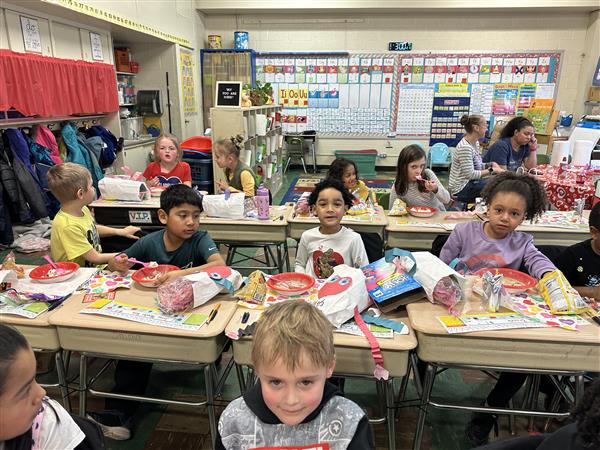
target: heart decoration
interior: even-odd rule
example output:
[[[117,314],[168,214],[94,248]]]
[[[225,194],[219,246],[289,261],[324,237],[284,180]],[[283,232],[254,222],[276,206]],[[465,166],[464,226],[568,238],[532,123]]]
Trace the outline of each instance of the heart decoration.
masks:
[[[352,277],[339,277],[337,274],[326,281],[324,285],[319,289],[318,294],[319,299],[329,296],[338,295],[342,293],[352,286]]]

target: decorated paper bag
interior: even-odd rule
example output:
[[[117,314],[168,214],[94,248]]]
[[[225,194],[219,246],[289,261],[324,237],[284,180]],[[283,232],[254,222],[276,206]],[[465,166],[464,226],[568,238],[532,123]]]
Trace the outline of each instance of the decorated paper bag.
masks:
[[[144,182],[122,179],[118,178],[104,177],[98,184],[102,198],[108,200],[135,201],[142,201],[150,196],[148,188]]]
[[[227,199],[225,194],[215,195],[205,195],[202,200],[203,208],[208,217],[214,217],[232,219],[244,219],[244,205],[245,193],[231,193]]]
[[[202,305],[220,293],[228,293],[232,296],[236,290],[240,288],[243,282],[241,274],[235,270],[227,266],[214,266],[194,274],[188,275],[185,278],[193,282],[194,300],[194,307]]]
[[[437,257],[429,252],[411,252],[416,261],[416,271],[413,276],[423,287],[428,298],[431,302],[448,303],[448,301],[440,301],[436,296],[434,292],[439,282],[445,279],[449,279],[456,284],[462,289],[466,279],[451,268]],[[456,302],[452,302],[454,305]]]
[[[365,284],[365,277],[361,269],[352,268],[346,265],[339,265],[334,267],[334,273],[320,286],[315,304],[326,316],[335,327],[338,327],[353,317],[355,306],[361,312],[367,308],[371,302]]]

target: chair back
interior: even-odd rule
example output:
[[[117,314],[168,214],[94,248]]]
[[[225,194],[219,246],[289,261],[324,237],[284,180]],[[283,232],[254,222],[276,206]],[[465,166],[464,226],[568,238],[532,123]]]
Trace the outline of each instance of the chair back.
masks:
[[[430,169],[434,165],[448,165],[450,162],[450,153],[448,145],[444,143],[437,143],[431,146],[427,155],[428,164],[427,164]]]
[[[305,144],[304,139],[300,137],[292,137],[287,140],[286,145],[288,155],[292,155],[301,156],[305,153]]]
[[[538,165],[543,164],[550,164],[550,156],[546,154],[537,154],[537,163]]]

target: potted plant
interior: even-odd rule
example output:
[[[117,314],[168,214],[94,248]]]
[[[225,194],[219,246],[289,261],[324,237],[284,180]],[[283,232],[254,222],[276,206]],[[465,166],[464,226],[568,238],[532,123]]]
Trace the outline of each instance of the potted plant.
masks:
[[[260,81],[256,81],[255,87],[249,84],[245,84],[244,88],[251,101],[253,106],[261,106],[267,104],[271,104],[273,101],[273,88],[270,83],[266,83],[262,84]]]

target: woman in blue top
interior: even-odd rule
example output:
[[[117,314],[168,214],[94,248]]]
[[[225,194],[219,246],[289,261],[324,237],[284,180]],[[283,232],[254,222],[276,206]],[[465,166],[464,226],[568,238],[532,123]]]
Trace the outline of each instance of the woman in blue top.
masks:
[[[483,157],[483,162],[489,163],[495,162],[502,168],[515,172],[519,167],[523,166],[527,169],[535,168],[537,163],[537,141],[535,137],[533,124],[527,118],[521,117],[515,117],[509,121],[501,132],[500,138],[490,147]]]

